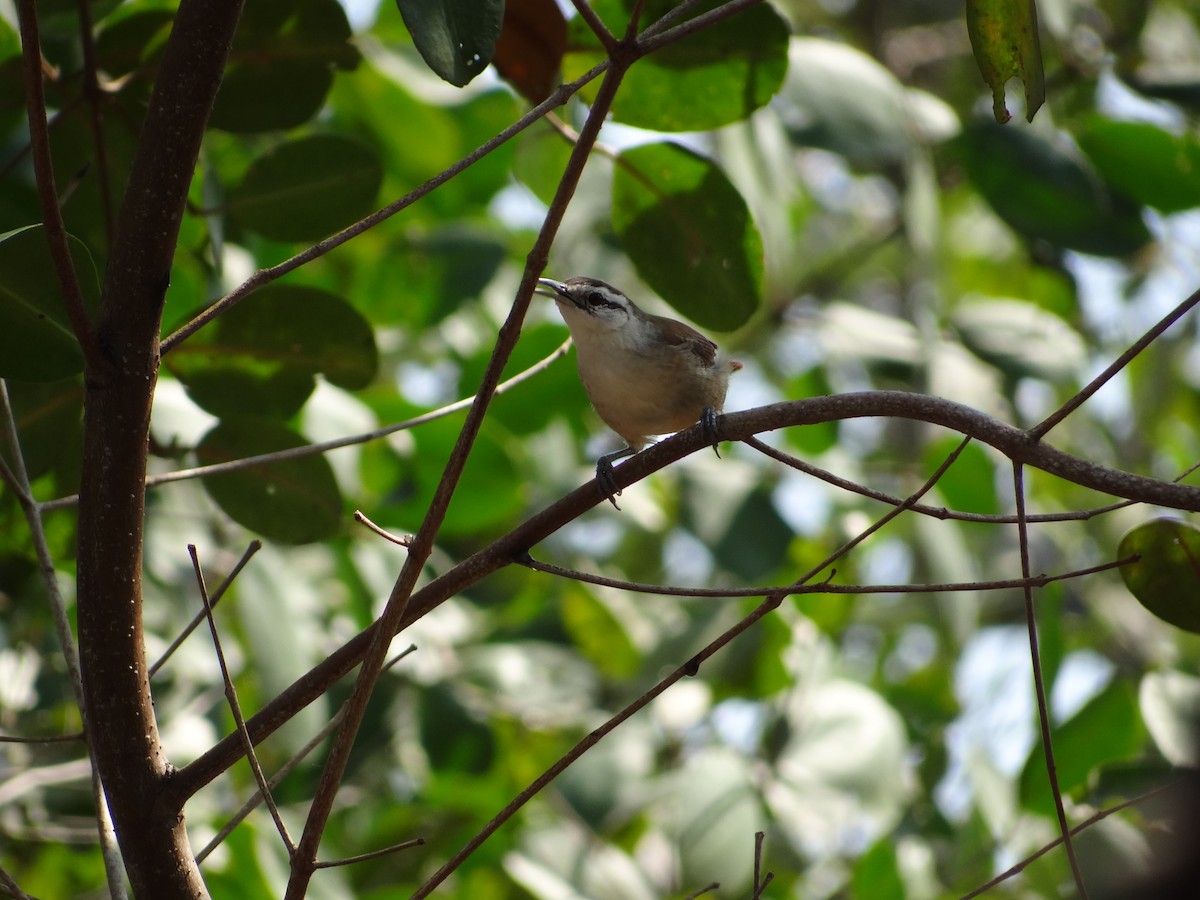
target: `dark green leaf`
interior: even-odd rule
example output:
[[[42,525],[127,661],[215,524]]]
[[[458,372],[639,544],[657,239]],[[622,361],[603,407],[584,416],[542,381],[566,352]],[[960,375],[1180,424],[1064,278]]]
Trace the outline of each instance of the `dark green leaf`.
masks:
[[[715,162],[672,142],[642,145],[622,152],[617,160],[613,184],[613,224],[624,250],[637,267],[639,275],[678,311],[704,327],[726,332],[745,324],[759,304],[763,261],[762,239],[741,196]]]
[[[210,119],[211,127],[241,133],[288,129],[305,123],[319,111],[331,86],[335,69],[353,69],[359,61],[359,53],[350,42],[351,32],[345,13],[337,0],[297,0],[291,3],[269,2],[251,4],[243,14],[228,67]]]
[[[1103,764],[1126,759],[1138,752],[1144,739],[1144,729],[1139,716],[1133,690],[1127,682],[1117,679],[1091,700],[1071,719],[1053,729],[1053,747],[1059,787],[1064,796],[1085,785],[1094,771]],[[1031,751],[1020,777],[1020,795],[1022,806],[1043,815],[1053,816],[1054,802],[1049,784],[1042,745],[1038,740]]]
[[[59,281],[43,229],[39,224],[0,235],[0,377],[31,381],[54,381],[82,371],[83,357],[66,313]],[[99,307],[99,289],[96,271],[89,253],[81,242],[69,235],[67,243],[86,306],[93,312]]]
[[[1053,245],[1096,255],[1119,256],[1133,253],[1146,244],[1151,237],[1136,206],[1109,191],[1095,172],[1064,144],[1030,128],[1003,127],[983,122],[968,126],[957,141],[963,163],[976,188],[1011,227],[1030,238],[1046,241]]]
[[[995,121],[1003,124],[1011,118],[1005,104],[1005,85],[1011,77],[1021,77],[1025,90],[1026,117],[1030,122],[1045,100],[1045,83],[1040,47],[1035,0],[966,0],[966,17],[968,32],[977,63],[985,81],[992,89]]]
[[[611,109],[617,122],[660,131],[692,131],[719,127],[745,118],[767,103],[778,90],[786,73],[789,32],[786,22],[769,4],[759,4],[667,46],[641,60],[628,71]],[[570,22],[569,52],[564,61],[564,76],[569,80],[578,77],[606,58],[593,34],[578,16]],[[633,4],[622,0],[605,0],[592,4],[613,33],[624,34]],[[647,2],[641,20],[644,25],[659,18],[677,3],[667,0]],[[717,7],[720,0],[708,0],[700,3],[678,23]],[[585,97],[594,97],[597,81],[584,90]]]
[[[383,167],[373,149],[357,141],[334,135],[317,135],[280,144],[256,160],[246,174],[241,184],[229,194],[227,210],[246,226],[273,240],[284,241],[315,241],[339,230],[371,212],[383,178]]]
[[[1119,190],[1138,201],[1167,213],[1179,212],[1200,205],[1200,142],[1188,132],[1178,136],[1149,123],[1117,121],[1093,116],[1076,135],[1076,140],[1106,180]]]
[[[479,74],[492,60],[500,33],[504,14],[504,0],[396,0],[399,10],[418,50],[430,68],[444,80],[463,87]]]
[[[96,39],[96,52],[98,61],[107,76],[114,79],[125,76],[157,57],[161,52],[174,20],[174,14],[168,9],[147,9],[131,13],[114,22],[107,23]]]
[[[452,224],[427,233],[411,233],[405,241],[394,248],[389,270],[394,278],[398,272],[403,280],[403,291],[388,296],[390,310],[379,310],[378,321],[401,321],[412,327],[436,323],[461,308],[465,302],[477,300],[495,275],[506,256],[507,248],[492,234],[481,229]]]
[[[343,512],[341,496],[331,468],[322,455],[310,455],[205,477],[203,483],[209,494],[230,517],[248,529],[270,539],[287,544],[302,544],[326,539],[339,531]],[[246,416],[224,419],[211,429],[196,448],[197,461],[203,466],[306,446],[304,438],[275,421]]]
[[[1146,609],[1159,618],[1186,631],[1200,633],[1200,530],[1185,522],[1173,519],[1161,518],[1139,525],[1125,535],[1118,548],[1119,558],[1140,555],[1139,561],[1121,568],[1122,576],[1128,589]]]
[[[254,414],[286,419],[300,408],[315,387],[314,376],[319,373],[338,386],[352,391],[368,386],[376,371],[378,359],[371,324],[343,299],[320,289],[295,286],[271,286],[258,292],[219,318],[210,342],[188,342],[168,358],[168,367],[184,383],[194,401],[217,415]]]
[[[448,687],[435,685],[422,690],[419,714],[421,741],[433,768],[440,771],[461,771],[481,775],[491,767],[495,754],[495,739],[491,729],[465,707]]]

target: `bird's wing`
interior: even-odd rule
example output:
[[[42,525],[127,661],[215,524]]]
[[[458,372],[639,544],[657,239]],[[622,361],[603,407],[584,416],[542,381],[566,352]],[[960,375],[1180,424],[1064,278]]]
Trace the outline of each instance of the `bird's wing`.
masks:
[[[714,342],[693,328],[679,321],[659,316],[650,316],[659,327],[664,338],[667,342],[683,350],[693,353],[707,366],[714,366],[718,347]]]

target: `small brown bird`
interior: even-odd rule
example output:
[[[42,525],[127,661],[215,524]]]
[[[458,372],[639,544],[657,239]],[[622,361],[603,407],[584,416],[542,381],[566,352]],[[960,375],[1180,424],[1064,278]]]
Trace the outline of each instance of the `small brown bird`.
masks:
[[[716,344],[695,329],[679,321],[645,313],[618,289],[590,277],[573,277],[561,282],[542,277],[539,281],[546,289],[537,293],[554,298],[576,345],[579,376],[599,416],[628,443],[625,448],[602,456],[597,463],[597,480],[603,495],[617,507],[612,462],[640,451],[653,436],[679,431],[700,421],[717,449],[717,417],[723,408],[730,375],[743,367],[741,362],[721,358]]]

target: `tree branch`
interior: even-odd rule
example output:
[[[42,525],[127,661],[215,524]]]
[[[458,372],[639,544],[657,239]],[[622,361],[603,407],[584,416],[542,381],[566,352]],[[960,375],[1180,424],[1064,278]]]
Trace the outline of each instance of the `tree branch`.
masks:
[[[765,431],[855,417],[890,416],[939,424],[972,437],[1030,465],[1075,483],[1133,500],[1200,512],[1200,488],[1171,484],[1098,466],[1027,438],[1024,432],[965,406],[925,395],[896,392],[865,392],[792,401],[725,415],[720,422],[724,439],[737,440]],[[530,548],[600,503],[602,498],[594,480],[584,484],[414,593],[399,626],[401,630],[444,602],[494,572],[522,558]],[[261,741],[347,674],[360,661],[377,627],[373,625],[346,643],[276,697],[246,723],[253,741]],[[643,451],[613,470],[618,486],[625,488],[685,456],[708,448],[702,428],[692,427]],[[236,736],[228,736],[175,775],[170,788],[178,803],[226,770],[241,756]]]

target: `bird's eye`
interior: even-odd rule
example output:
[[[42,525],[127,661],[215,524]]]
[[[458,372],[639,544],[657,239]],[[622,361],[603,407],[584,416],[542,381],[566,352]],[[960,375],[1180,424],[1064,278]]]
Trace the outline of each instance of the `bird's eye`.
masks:
[[[591,291],[586,295],[586,299],[589,305],[596,307],[605,305],[609,305],[603,295],[598,291]]]

